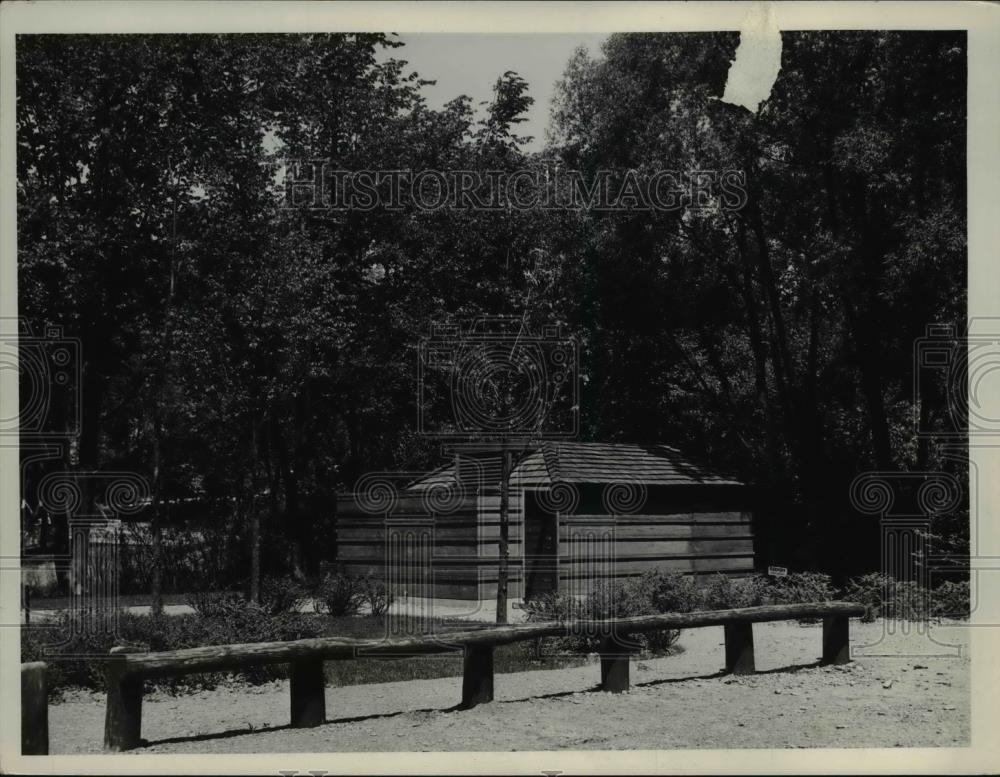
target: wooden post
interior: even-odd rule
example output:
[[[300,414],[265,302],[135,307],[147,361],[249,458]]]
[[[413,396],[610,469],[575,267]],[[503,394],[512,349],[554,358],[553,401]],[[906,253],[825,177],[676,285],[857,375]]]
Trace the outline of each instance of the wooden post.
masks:
[[[618,638],[614,637],[606,637],[600,648],[601,666],[601,690],[608,692],[620,693],[629,690],[630,684],[629,670],[630,666],[630,655],[633,651]]]
[[[824,617],[823,626],[823,650],[822,661],[826,664],[842,664],[850,662],[849,629],[849,618],[845,616]]]
[[[116,655],[138,651],[129,647],[114,647],[110,650],[112,657],[107,666],[107,698],[104,743],[105,750],[116,751],[126,751],[139,746],[141,739],[141,723],[143,680],[141,675],[125,673],[123,662],[115,659]]]
[[[479,704],[494,701],[494,648],[491,644],[483,646],[468,646],[465,650],[462,693],[462,708],[470,708]]]
[[[755,666],[752,622],[736,622],[724,624],[725,642],[725,662],[727,671],[738,675],[751,674],[755,673]]]
[[[505,449],[502,453],[499,515],[500,525],[499,529],[500,535],[499,546],[497,600],[496,623],[507,624],[509,561],[509,481],[512,467],[511,452]]]
[[[291,662],[290,681],[291,727],[304,728],[322,725],[325,721],[325,681],[323,660],[310,658]]]
[[[46,664],[42,662],[21,663],[21,731],[22,755],[49,755],[47,687]]]

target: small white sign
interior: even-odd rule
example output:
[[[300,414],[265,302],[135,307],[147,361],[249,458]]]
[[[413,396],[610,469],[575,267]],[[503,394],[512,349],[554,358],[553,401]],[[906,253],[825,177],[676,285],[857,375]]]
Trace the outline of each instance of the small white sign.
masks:
[[[775,566],[768,566],[768,575],[778,577],[783,577],[788,575],[788,571],[787,568]]]

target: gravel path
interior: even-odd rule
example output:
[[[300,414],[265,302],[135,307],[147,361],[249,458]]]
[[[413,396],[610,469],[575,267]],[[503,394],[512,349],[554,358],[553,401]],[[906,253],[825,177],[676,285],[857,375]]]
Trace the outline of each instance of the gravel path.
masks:
[[[584,667],[497,675],[495,701],[469,710],[454,710],[461,693],[461,677],[366,685],[327,689],[327,724],[313,729],[288,729],[288,690],[285,681],[254,687],[236,686],[176,697],[149,693],[143,707],[143,733],[149,744],[134,753],[229,753],[368,751],[509,751],[514,750],[811,747],[923,747],[968,745],[970,728],[968,630],[959,624],[934,628],[935,640],[962,646],[962,656],[930,655],[947,651],[918,633],[897,635],[873,648],[883,634],[883,623],[851,624],[856,660],[842,667],[818,667],[822,628],[782,622],[755,625],[757,675],[738,677],[722,675],[722,627],[688,630],[680,638],[684,653],[664,658],[632,661],[632,690],[622,695],[595,691],[600,672],[596,661]],[[103,696],[78,692],[50,709],[50,738],[54,753],[100,752],[104,711]]]

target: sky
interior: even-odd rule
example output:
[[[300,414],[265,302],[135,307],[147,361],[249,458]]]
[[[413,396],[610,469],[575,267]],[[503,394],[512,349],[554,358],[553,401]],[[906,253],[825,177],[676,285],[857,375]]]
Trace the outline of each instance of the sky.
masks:
[[[389,51],[388,56],[406,60],[423,78],[437,80],[436,85],[424,87],[429,107],[438,108],[461,94],[471,96],[474,105],[491,99],[493,86],[497,78],[508,70],[513,70],[529,83],[529,93],[535,100],[524,123],[517,126],[516,134],[533,136],[533,140],[526,148],[530,151],[540,150],[543,145],[556,81],[561,78],[568,61],[578,46],[585,46],[593,57],[600,55],[600,45],[608,34],[500,34],[460,33],[456,34],[400,34],[399,39],[407,45]]]

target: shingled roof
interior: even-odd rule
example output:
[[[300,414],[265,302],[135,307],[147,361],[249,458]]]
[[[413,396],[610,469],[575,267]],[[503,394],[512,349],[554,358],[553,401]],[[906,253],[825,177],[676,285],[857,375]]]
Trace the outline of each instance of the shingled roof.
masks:
[[[677,449],[664,445],[646,445],[615,443],[545,442],[518,462],[511,479],[524,485],[556,482],[579,483],[621,483],[636,482],[651,485],[743,485],[740,481],[717,474],[685,458]],[[448,464],[434,471],[413,484],[413,488],[422,489],[454,478],[454,464]],[[486,479],[499,478],[499,460],[485,463]]]
[[[529,455],[517,468],[525,474],[538,471],[542,465],[549,481],[586,483],[640,482],[652,485],[741,485],[738,481],[718,475],[685,459],[677,449],[663,445],[612,444],[602,443],[550,442],[543,444],[539,450]]]

